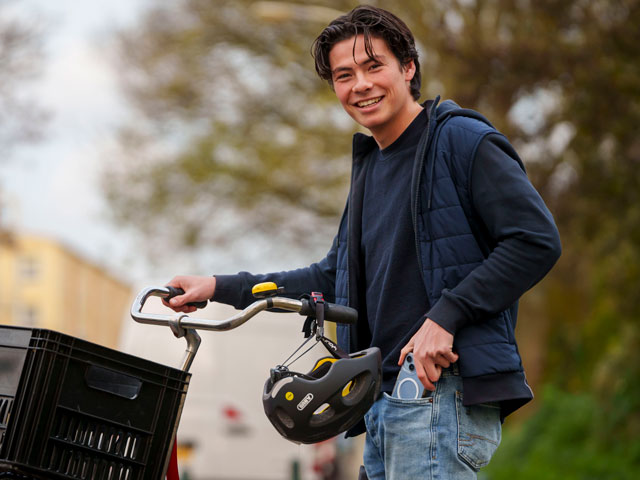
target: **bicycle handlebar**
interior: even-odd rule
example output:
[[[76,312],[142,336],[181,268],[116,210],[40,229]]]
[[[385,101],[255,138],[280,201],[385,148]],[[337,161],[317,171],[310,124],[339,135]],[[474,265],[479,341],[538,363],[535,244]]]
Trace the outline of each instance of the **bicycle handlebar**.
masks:
[[[154,296],[168,298],[175,296],[176,291],[167,287],[147,287],[140,292],[132,304],[130,311],[131,316],[136,322],[170,327],[176,337],[185,337],[187,344],[181,370],[188,371],[192,363],[201,341],[196,329],[219,331],[225,331],[233,329],[243,324],[258,313],[266,309],[275,308],[287,311],[297,312],[302,315],[315,316],[315,307],[306,299],[296,300],[284,297],[269,297],[257,300],[240,312],[224,320],[214,320],[191,318],[187,315],[182,313],[164,314],[143,313],[142,308],[149,297]],[[324,303],[325,320],[350,324],[355,324],[357,320],[357,311],[351,308],[330,303]]]
[[[192,318],[184,314],[159,314],[143,313],[142,309],[149,296],[155,296],[165,298],[175,295],[168,287],[147,287],[139,293],[131,307],[130,313],[133,319],[140,323],[169,326],[178,319],[180,327],[187,329],[198,329],[218,331],[227,331],[238,327],[263,310],[274,308],[298,313],[302,315],[315,315],[314,309],[307,299],[296,300],[284,297],[270,297],[257,300],[240,312],[224,320],[215,320]],[[325,302],[325,320],[339,323],[352,324],[357,323],[357,311],[349,307]]]

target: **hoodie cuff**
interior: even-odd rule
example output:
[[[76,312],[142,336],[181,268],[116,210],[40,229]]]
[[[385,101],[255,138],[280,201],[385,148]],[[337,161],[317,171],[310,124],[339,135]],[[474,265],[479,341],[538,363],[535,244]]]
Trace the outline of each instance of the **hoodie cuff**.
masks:
[[[214,275],[216,281],[216,285],[213,297],[209,300],[220,303],[232,305],[240,304],[240,298],[243,282],[239,275]]]
[[[462,309],[461,309],[459,304],[446,296],[447,290],[444,290],[442,296],[428,312],[427,317],[442,327],[454,336],[458,330],[459,330],[468,324],[469,322],[468,314]]]

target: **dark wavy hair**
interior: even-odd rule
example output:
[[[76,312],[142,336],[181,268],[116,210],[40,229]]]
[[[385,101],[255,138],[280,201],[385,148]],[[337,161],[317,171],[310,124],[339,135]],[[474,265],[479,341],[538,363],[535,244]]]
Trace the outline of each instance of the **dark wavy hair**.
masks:
[[[419,60],[414,38],[412,33],[404,22],[393,14],[383,9],[367,5],[360,5],[350,12],[335,19],[321,32],[312,45],[312,55],[315,61],[315,67],[319,76],[333,86],[329,55],[331,50],[336,43],[362,34],[364,38],[365,50],[370,59],[375,59],[371,41],[372,37],[384,40],[390,50],[398,60],[401,66],[407,66],[413,59],[416,69],[415,74],[410,83],[411,93],[414,99],[418,100],[420,96],[421,78]]]

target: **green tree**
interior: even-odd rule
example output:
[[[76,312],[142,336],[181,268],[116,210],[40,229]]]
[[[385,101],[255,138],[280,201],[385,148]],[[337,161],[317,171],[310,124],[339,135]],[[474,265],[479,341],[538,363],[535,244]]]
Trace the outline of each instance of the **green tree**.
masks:
[[[348,182],[350,135],[354,127],[341,111],[329,89],[316,78],[309,52],[311,41],[326,20],[340,12],[327,9],[279,11],[259,2],[192,0],[152,9],[140,26],[120,34],[120,54],[124,88],[139,116],[121,130],[122,162],[111,164],[105,178],[106,191],[119,219],[135,224],[152,237],[173,245],[197,247],[243,236],[247,231],[279,234],[273,239],[304,241],[318,237],[325,249],[336,217],[343,207]],[[299,21],[282,21],[283,15],[303,16],[320,12],[325,16],[319,21],[315,17]]]

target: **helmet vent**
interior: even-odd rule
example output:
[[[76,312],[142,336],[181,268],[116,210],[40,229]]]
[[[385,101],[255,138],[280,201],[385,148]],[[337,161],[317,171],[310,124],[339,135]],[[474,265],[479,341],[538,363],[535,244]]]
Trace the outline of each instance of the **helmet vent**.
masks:
[[[275,413],[277,417],[283,425],[290,429],[292,429],[295,425],[295,423],[293,419],[281,408],[276,408],[274,413]]]
[[[361,401],[364,396],[367,392],[369,383],[370,383],[371,375],[369,372],[363,372],[355,377],[351,382],[351,385],[349,389],[347,394],[343,396],[343,400],[344,404],[349,406],[354,405]]]
[[[312,427],[316,427],[321,426],[329,421],[333,418],[335,414],[335,410],[327,403],[325,403],[315,411],[313,415],[309,419],[309,425]]]
[[[314,411],[313,415],[318,415],[322,413],[331,406],[327,403],[324,403]]]
[[[319,379],[325,376],[328,372],[332,365],[336,360],[332,358],[326,357],[319,360],[314,368],[308,375],[316,379]]]

